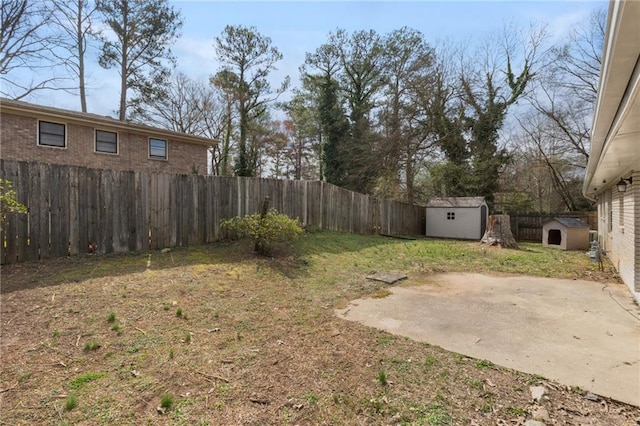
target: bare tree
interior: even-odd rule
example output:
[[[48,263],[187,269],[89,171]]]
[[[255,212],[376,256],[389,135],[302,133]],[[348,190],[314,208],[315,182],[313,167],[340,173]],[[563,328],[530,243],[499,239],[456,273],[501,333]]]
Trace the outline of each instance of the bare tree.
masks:
[[[43,33],[48,23],[41,2],[33,2],[26,0],[3,0],[0,4],[0,83],[0,92],[5,96],[17,99],[21,99],[38,90],[56,88],[56,84],[61,78],[50,72],[43,73],[49,76],[45,78],[39,77],[43,70],[51,71],[54,64],[50,55],[50,49],[55,39]],[[24,75],[32,75],[29,79],[25,80]]]
[[[77,82],[77,91],[79,95],[82,112],[87,112],[85,70],[85,58],[89,41],[92,36],[93,17],[96,11],[95,5],[91,5],[87,0],[51,0],[51,19],[53,23],[63,34],[58,45],[61,50],[60,54],[57,49],[51,52],[65,65],[67,70]]]
[[[546,117],[533,111],[517,119],[520,126],[520,137],[519,150],[528,154],[524,158],[528,167],[533,168],[542,165],[546,171],[548,177],[544,180],[550,182],[551,186],[550,190],[538,187],[537,191],[544,191],[547,199],[546,208],[556,210],[556,209],[572,211],[580,209],[580,186],[575,183],[581,181],[581,176],[577,170],[572,148],[565,143],[560,129]],[[551,200],[557,196],[561,201],[561,205],[557,206]],[[531,182],[523,183],[531,190]],[[541,203],[537,203],[540,209],[545,210]],[[538,180],[544,179],[539,175]]]
[[[177,73],[168,80],[162,97],[150,98],[132,110],[131,119],[144,124],[149,124],[178,132],[215,139],[219,142],[211,148],[211,172],[216,175],[222,174],[221,169],[221,154],[223,147],[220,146],[220,137],[226,133],[228,124],[226,119],[223,95],[206,81],[194,80],[182,73]]]
[[[591,203],[582,196],[580,185],[589,158],[591,121],[597,93],[606,22],[606,13],[602,8],[593,11],[586,22],[581,22],[571,29],[563,43],[549,50],[545,58],[546,66],[542,67],[535,88],[528,97],[532,110],[518,119],[523,143],[533,147],[546,168],[552,184],[551,198],[560,198],[562,209],[573,210],[590,208]]]
[[[606,27],[607,12],[603,7],[595,10],[588,16],[588,22],[582,22],[572,27],[564,42],[558,46],[551,49],[548,68],[550,72],[548,83],[566,91],[573,96],[589,105],[593,105],[596,99]]]
[[[221,109],[217,98],[218,94],[209,86],[208,82],[194,80],[182,73],[177,73],[168,80],[165,89],[165,96],[149,100],[138,108],[132,110],[131,117],[134,121],[193,135],[216,138],[220,136],[223,127]]]

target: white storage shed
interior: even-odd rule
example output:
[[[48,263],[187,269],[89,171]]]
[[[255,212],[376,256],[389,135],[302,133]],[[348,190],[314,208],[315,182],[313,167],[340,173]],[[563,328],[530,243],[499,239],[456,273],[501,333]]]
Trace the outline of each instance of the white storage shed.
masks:
[[[434,198],[430,200],[426,207],[426,236],[431,237],[476,240],[480,240],[484,233],[487,225],[488,215],[488,207],[484,197],[447,197],[445,198]]]

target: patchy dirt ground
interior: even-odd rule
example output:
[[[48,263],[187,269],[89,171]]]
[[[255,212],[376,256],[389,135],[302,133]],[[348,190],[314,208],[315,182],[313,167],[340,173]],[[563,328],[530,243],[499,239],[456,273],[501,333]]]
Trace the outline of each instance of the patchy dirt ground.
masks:
[[[247,425],[315,424],[518,425],[533,417],[536,409],[542,406],[548,413],[547,425],[640,425],[640,408],[605,399],[587,400],[580,389],[569,389],[542,377],[521,373],[336,318],[332,310],[352,299],[369,295],[385,295],[381,284],[365,280],[365,275],[391,263],[409,274],[427,274],[452,268],[445,262],[424,264],[423,257],[442,246],[430,242],[384,241],[363,237],[343,242],[318,237],[305,242],[296,256],[262,260],[247,253],[247,245],[233,243],[124,256],[88,256],[3,267],[0,315],[0,397],[0,424],[212,424]],[[549,392],[538,405],[532,402],[530,386],[544,385]],[[503,253],[482,253],[484,264],[504,263]],[[472,249],[462,243],[454,248],[460,254]],[[479,269],[470,262],[465,267],[472,271]],[[586,276],[597,273],[585,270],[579,275]]]

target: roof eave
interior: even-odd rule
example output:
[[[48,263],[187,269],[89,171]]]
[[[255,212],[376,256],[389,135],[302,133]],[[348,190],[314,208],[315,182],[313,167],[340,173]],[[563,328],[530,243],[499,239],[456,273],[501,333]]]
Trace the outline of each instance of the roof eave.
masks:
[[[67,110],[28,103],[20,101],[15,101],[3,98],[0,98],[0,111],[30,116],[42,116],[81,124],[94,126],[100,124],[112,128],[129,131],[133,133],[155,136],[161,136],[178,141],[210,147],[216,145],[217,140],[188,134],[125,121],[120,121],[110,117],[104,117],[99,115]]]
[[[613,0],[609,6],[606,35],[598,90],[592,126],[590,156],[587,166],[582,191],[585,196],[592,198],[614,185],[620,175],[627,171],[622,167],[618,170],[604,173],[601,166],[606,159],[616,154],[612,142],[618,135],[618,130],[632,106],[634,85],[632,80],[637,79],[638,68],[637,35],[637,24],[640,13],[640,2]],[[597,180],[593,181],[597,174]]]

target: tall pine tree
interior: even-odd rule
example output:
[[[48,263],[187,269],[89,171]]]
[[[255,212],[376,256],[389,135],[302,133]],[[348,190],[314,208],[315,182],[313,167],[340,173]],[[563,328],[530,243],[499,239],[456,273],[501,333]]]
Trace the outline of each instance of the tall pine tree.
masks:
[[[180,14],[169,5],[167,0],[97,0],[97,9],[106,24],[115,36],[115,40],[106,34],[102,35],[103,44],[99,64],[106,69],[117,67],[120,75],[120,98],[118,116],[120,120],[126,120],[128,107],[141,105],[148,98],[161,96],[170,74],[169,64],[175,61],[169,46],[178,38],[178,33],[182,25]],[[137,96],[130,99],[129,92]]]

